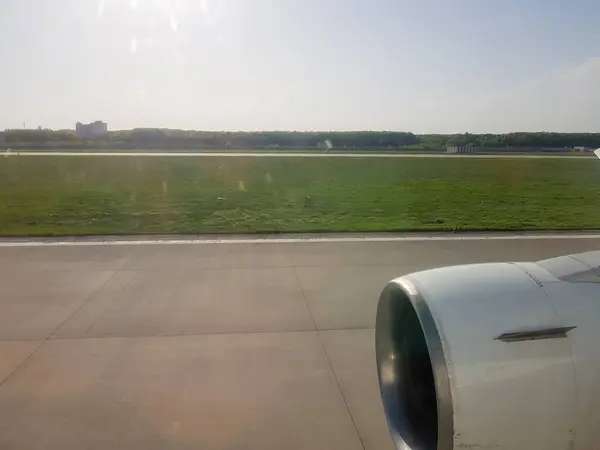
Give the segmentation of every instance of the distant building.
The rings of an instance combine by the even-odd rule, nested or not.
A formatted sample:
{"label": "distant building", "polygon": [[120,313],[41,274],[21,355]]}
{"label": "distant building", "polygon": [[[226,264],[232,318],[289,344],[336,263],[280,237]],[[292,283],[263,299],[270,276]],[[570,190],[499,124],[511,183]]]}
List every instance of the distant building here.
{"label": "distant building", "polygon": [[466,144],[468,145],[460,146],[447,146],[446,152],[449,153],[473,153],[476,151],[475,147],[471,144]]}
{"label": "distant building", "polygon": [[107,128],[107,124],[101,121],[96,121],[89,124],[84,124],[80,122],[77,122],[76,127],[76,132],[77,136],[85,139],[96,138],[104,136],[108,132]]}
{"label": "distant building", "polygon": [[577,146],[573,147],[573,150],[577,152],[581,152],[592,151],[592,149],[584,146]]}

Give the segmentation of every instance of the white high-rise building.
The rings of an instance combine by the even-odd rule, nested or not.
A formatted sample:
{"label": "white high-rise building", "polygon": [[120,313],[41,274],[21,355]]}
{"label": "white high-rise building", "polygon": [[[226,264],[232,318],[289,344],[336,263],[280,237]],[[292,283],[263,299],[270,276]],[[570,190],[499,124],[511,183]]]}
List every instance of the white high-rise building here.
{"label": "white high-rise building", "polygon": [[84,138],[94,138],[101,137],[108,132],[107,128],[107,124],[101,121],[96,121],[89,124],[84,124],[80,122],[77,122],[76,127],[76,133],[79,137]]}

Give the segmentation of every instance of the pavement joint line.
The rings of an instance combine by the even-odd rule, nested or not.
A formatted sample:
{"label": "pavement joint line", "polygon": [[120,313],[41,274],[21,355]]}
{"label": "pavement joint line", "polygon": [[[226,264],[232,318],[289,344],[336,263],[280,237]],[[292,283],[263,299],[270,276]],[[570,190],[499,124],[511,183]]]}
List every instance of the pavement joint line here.
{"label": "pavement joint line", "polygon": [[396,236],[364,236],[342,237],[315,237],[279,238],[275,237],[265,238],[232,238],[148,239],[101,239],[93,240],[72,238],[47,240],[38,239],[24,240],[10,240],[6,238],[0,241],[0,248],[75,247],[98,246],[140,246],[163,245],[200,245],[271,244],[350,243],[365,243],[378,242],[382,243],[405,242],[482,241],[529,240],[571,240],[600,239],[600,234],[559,234],[540,234],[476,235]]}
{"label": "pavement joint line", "polygon": [[[122,297],[126,290],[136,278],[140,276],[140,271],[133,271],[134,275],[122,286],[118,293],[114,296],[113,303],[118,302],[122,299]],[[88,334],[100,318],[100,315],[97,315],[92,321],[86,330]],[[65,325],[71,318],[75,317],[76,313],[83,308],[84,304],[83,306],[79,308],[77,312],[70,317],[67,321],[65,321],[61,327]],[[122,267],[117,272],[114,276],[115,278],[118,273],[128,272],[123,270],[126,263],[124,263]],[[93,295],[92,298],[85,304],[93,302]],[[53,337],[60,329],[60,328],[55,331]],[[104,287],[108,282],[101,286]],[[113,278],[111,276],[111,281]],[[97,292],[101,291],[99,289]]]}
{"label": "pavement joint line", "polygon": [[356,432],[358,439],[363,450],[367,450],[366,449],[364,442],[360,433],[355,419],[342,388],[338,377],[331,361],[330,357],[322,340],[320,330],[317,330],[317,337],[331,371],[338,388],[341,397],[347,410],[348,415]]}
{"label": "pavement joint line", "polygon": [[[83,335],[79,336],[51,336],[48,340],[56,341],[61,340],[78,340],[101,339],[148,339],[165,338],[188,337],[216,336],[229,335],[240,335],[267,334],[288,333],[317,333],[320,331],[362,331],[366,330],[373,331],[374,327],[356,327],[354,328],[343,328],[305,329],[267,330],[243,331],[221,332],[208,332],[159,334],[151,335],[132,335],[128,336],[124,335],[96,336],[87,336]],[[8,339],[5,341],[17,341],[21,340],[25,341],[40,340],[38,339]],[[0,343],[5,340],[0,339]]]}
{"label": "pavement joint line", "polygon": [[366,449],[364,442],[360,433],[355,419],[353,415],[345,395],[343,391],[342,387],[324,343],[321,337],[321,330],[317,330],[317,340],[318,340],[327,362],[329,366],[334,379],[341,397],[347,410],[348,415],[356,432],[358,439],[363,450],[367,450]]}
{"label": "pavement joint line", "polygon": [[110,276],[83,301],[66,319],[62,321],[54,331],[46,338],[46,342],[56,335],[65,324],[70,320],[89,303],[93,300],[97,293],[101,291],[105,286],[119,274],[120,269],[114,271]]}
{"label": "pavement joint line", "polygon": [[301,296],[303,300],[310,317],[315,331],[319,331],[318,327],[317,326],[316,321],[312,312],[309,304],[302,284],[299,277],[298,271],[297,271],[295,266],[294,265],[293,269],[296,280],[297,283],[300,290]]}
{"label": "pavement joint line", "polygon": [[8,380],[13,377],[15,373],[16,373],[29,362],[32,358],[47,341],[47,339],[42,341],[38,346],[19,364],[15,367],[13,371],[8,374],[4,379],[0,379],[0,390]]}
{"label": "pavement joint line", "polygon": [[343,401],[350,419],[354,428],[362,449],[365,450],[365,446],[354,417],[351,411],[347,400],[345,396],[339,380],[332,363],[321,335],[320,331],[317,326],[316,321],[312,312],[307,298],[295,266],[294,271],[298,285],[300,289],[301,295],[312,321],[317,334],[317,339],[322,350],[338,389],[338,391]]}
{"label": "pavement joint line", "polygon": [[120,272],[116,270],[96,289],[88,296],[76,310],[63,321],[58,326],[55,330],[48,335],[45,339],[41,339],[42,342],[35,348],[31,354],[8,375],[2,380],[0,380],[0,388],[22,368],[29,362],[32,358],[60,329],[67,322],[73,317],[89,302],[93,299],[96,293],[100,290]]}

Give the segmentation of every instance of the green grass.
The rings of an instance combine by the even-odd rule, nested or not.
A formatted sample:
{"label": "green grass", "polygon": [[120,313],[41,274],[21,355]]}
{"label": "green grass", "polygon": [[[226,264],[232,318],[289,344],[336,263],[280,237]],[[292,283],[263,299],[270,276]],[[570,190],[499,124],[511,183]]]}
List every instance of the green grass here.
{"label": "green grass", "polygon": [[600,228],[600,162],[581,159],[393,159],[206,157],[11,157],[0,158],[0,235],[119,234],[138,233],[265,232],[341,231],[573,229]]}

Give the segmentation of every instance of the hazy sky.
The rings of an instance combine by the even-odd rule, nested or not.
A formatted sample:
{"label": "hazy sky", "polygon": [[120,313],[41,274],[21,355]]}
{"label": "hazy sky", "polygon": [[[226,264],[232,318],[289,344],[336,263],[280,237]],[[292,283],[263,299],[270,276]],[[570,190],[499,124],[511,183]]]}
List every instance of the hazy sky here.
{"label": "hazy sky", "polygon": [[111,129],[124,129],[142,126],[213,130],[293,129],[298,130],[399,130],[417,132],[600,131],[600,2],[596,0],[149,0],[0,0],[0,128],[26,127],[73,128],[76,121],[105,120]]}

